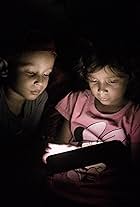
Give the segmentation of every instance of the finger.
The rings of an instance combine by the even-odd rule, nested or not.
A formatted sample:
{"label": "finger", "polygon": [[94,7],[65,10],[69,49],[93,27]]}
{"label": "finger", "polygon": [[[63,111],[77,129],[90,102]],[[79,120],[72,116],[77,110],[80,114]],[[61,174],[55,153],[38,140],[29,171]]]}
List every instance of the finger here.
{"label": "finger", "polygon": [[49,154],[45,153],[42,158],[43,163],[47,164],[47,159],[48,155]]}

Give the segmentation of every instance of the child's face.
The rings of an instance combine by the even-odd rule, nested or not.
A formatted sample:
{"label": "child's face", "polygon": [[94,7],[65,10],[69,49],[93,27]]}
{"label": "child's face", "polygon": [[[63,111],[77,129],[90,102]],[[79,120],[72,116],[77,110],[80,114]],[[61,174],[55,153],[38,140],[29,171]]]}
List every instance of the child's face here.
{"label": "child's face", "polygon": [[46,51],[39,51],[37,52],[27,53],[23,55],[22,56],[19,61],[20,62],[16,69],[15,78],[11,85],[15,92],[19,94],[22,98],[29,100],[33,100],[35,99],[44,91],[48,84],[49,76],[52,71],[55,59],[53,55],[50,53]]}
{"label": "child's face", "polygon": [[104,105],[109,106],[118,106],[124,102],[124,95],[127,87],[128,81],[128,77],[126,76],[118,76],[106,66],[106,67],[96,72],[90,74],[89,78],[88,79],[89,86],[91,90],[92,93],[99,102]]}

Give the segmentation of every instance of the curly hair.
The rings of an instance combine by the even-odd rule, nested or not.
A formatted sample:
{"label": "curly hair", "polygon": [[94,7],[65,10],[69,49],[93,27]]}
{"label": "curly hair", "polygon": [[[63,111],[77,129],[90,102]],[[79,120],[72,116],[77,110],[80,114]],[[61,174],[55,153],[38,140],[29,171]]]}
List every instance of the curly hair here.
{"label": "curly hair", "polygon": [[140,86],[140,72],[136,59],[131,57],[120,54],[121,55],[115,54],[109,54],[99,53],[93,49],[89,51],[79,58],[78,63],[74,68],[75,71],[78,75],[82,81],[84,80],[88,87],[88,79],[90,75],[91,74],[100,70],[106,67],[107,66],[115,75],[120,77],[124,76],[128,76],[129,78],[128,86],[125,94],[127,98],[135,101],[140,100],[139,95],[139,93],[137,93],[138,89]]}
{"label": "curly hair", "polygon": [[47,51],[52,55],[55,57],[57,56],[56,51],[54,38],[52,37],[47,36],[47,34],[37,31],[31,31],[28,33],[23,37],[23,36],[16,41],[14,41],[14,40],[10,42],[10,45],[6,46],[5,47],[1,52],[0,56],[0,81],[3,82],[7,82],[8,80],[8,78],[6,77],[14,76],[15,69],[17,68],[18,64],[20,64],[20,58],[23,54],[30,53],[38,51]]}

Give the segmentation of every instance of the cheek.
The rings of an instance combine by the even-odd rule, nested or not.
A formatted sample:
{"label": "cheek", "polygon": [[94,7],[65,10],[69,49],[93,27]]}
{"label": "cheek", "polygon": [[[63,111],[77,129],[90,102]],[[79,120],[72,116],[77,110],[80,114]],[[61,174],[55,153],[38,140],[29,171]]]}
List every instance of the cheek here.
{"label": "cheek", "polygon": [[16,85],[16,88],[20,89],[21,91],[28,88],[31,88],[30,85],[31,87],[31,83],[29,81],[25,81],[21,80],[23,81],[18,81]]}
{"label": "cheek", "polygon": [[91,91],[96,92],[98,89],[97,85],[90,85],[89,83],[89,87]]}
{"label": "cheek", "polygon": [[33,83],[33,80],[25,77],[23,76],[19,76],[18,79],[17,78],[15,85],[16,83],[15,87],[20,88],[22,90],[26,88],[29,88],[30,89]]}
{"label": "cheek", "polygon": [[110,89],[110,97],[115,97],[113,98],[117,97],[115,98],[119,97],[117,98],[122,97],[123,97],[125,92],[125,88],[121,87],[117,87],[117,88]]}
{"label": "cheek", "polygon": [[21,75],[18,75],[15,81],[16,83],[20,83],[21,84],[27,81],[25,77]]}
{"label": "cheek", "polygon": [[49,79],[47,79],[43,81],[43,85],[45,89],[48,85]]}
{"label": "cheek", "polygon": [[95,86],[94,86],[90,87],[90,88],[92,95],[96,96],[97,94],[97,87]]}
{"label": "cheek", "polygon": [[113,87],[112,86],[112,90],[116,91],[117,92],[122,93],[126,91],[126,87],[128,86],[124,85],[121,85],[120,83],[120,85]]}

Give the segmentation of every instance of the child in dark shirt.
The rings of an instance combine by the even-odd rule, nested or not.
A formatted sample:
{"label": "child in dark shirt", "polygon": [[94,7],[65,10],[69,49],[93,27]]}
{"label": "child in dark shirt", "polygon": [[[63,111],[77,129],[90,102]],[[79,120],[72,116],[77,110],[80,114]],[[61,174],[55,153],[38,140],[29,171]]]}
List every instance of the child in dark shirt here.
{"label": "child in dark shirt", "polygon": [[[33,189],[29,188],[30,179],[34,176],[33,168],[37,161],[36,158],[40,159],[38,152],[39,152],[39,134],[41,118],[48,96],[46,90],[51,72],[52,72],[56,56],[54,45],[52,40],[47,38],[39,33],[35,32],[19,42],[13,49],[7,49],[0,58],[0,129],[1,147],[4,175],[4,187],[6,190],[5,194],[15,201],[13,202],[21,200],[17,198],[23,194],[23,198],[26,193]],[[15,199],[13,188],[16,189],[15,193],[17,196]]]}

